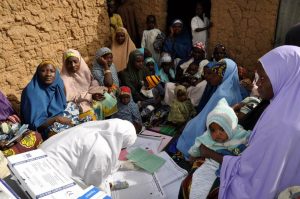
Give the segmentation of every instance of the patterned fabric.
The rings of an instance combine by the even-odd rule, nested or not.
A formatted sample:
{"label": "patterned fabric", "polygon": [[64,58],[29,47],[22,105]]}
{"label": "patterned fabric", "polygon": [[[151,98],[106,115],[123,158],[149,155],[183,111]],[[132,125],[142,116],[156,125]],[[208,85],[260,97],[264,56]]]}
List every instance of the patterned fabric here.
{"label": "patterned fabric", "polygon": [[157,86],[160,82],[160,78],[156,75],[148,75],[150,76],[146,76],[146,80],[148,84],[148,88],[151,89]]}
{"label": "patterned fabric", "polygon": [[18,142],[11,147],[2,151],[5,156],[7,157],[13,155],[14,155],[32,150],[33,150],[37,149],[42,142],[43,141],[41,136],[38,132],[32,131],[28,131],[24,137]]}

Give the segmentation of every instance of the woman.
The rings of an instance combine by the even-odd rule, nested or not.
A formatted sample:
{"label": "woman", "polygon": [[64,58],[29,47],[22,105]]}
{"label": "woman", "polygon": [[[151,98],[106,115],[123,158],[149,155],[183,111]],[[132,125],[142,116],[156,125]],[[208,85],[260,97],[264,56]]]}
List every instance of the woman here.
{"label": "woman", "polygon": [[[205,46],[202,42],[198,42],[193,45],[193,47],[191,53],[191,57],[183,62],[178,64],[179,66],[177,69],[176,74],[176,78],[177,80],[181,79],[183,75],[186,71],[190,64],[194,62],[195,63],[199,65],[199,74],[202,74],[204,65],[205,65],[209,62],[205,59]],[[187,90],[188,97],[190,98],[192,103],[194,107],[198,106],[199,102],[206,87],[207,83],[206,81],[202,81],[197,84],[198,85],[192,86],[190,86]],[[176,88],[175,83],[167,83],[165,86],[165,102],[170,105],[171,101],[175,98],[174,92],[175,86]]]}
{"label": "woman", "polygon": [[57,168],[80,184],[87,186],[92,185],[97,186],[102,185],[101,188],[105,189],[105,181],[107,177],[118,169],[120,165],[118,159],[121,149],[131,146],[137,138],[134,126],[128,121],[117,119],[112,119],[110,120],[88,122],[65,131],[62,133],[52,137],[41,145],[41,149],[45,151],[49,158],[54,161]]}
{"label": "woman", "polygon": [[115,90],[119,87],[119,81],[117,71],[115,66],[113,62],[113,56],[112,52],[109,48],[105,47],[103,47],[97,51],[93,63],[92,73],[95,79],[98,81],[99,85],[104,86],[114,91]]}
{"label": "woman", "polygon": [[126,68],[126,66],[128,62],[130,52],[131,52],[136,49],[136,47],[134,43],[132,41],[126,29],[122,27],[120,27],[116,29],[115,35],[113,35],[112,48],[111,48],[113,56],[114,56],[114,61],[117,71],[117,72],[121,71]]}
{"label": "woman", "polygon": [[43,139],[47,139],[49,135],[48,134],[52,125],[56,122],[68,125],[72,125],[72,121],[67,118],[62,116],[64,111],[66,107],[66,100],[64,90],[64,85],[58,71],[54,66],[54,64],[50,61],[47,60],[40,63],[32,79],[22,92],[21,99],[21,118],[23,123],[29,125],[29,129],[36,131],[36,130],[42,134]]}
{"label": "woman", "polygon": [[216,91],[212,95],[200,113],[194,118],[188,122],[181,135],[179,138],[177,145],[177,149],[183,153],[185,157],[189,157],[188,150],[194,144],[195,138],[201,135],[205,132],[206,128],[205,123],[206,125],[206,118],[208,113],[215,107],[217,103],[221,98],[225,98],[230,106],[241,101],[242,99],[239,88],[239,82],[237,68],[236,63],[229,59],[224,59],[219,62],[219,66],[216,67],[211,71],[218,75],[208,75],[206,79],[209,84],[217,87]]}
{"label": "woman", "polygon": [[147,69],[144,66],[144,56],[139,50],[135,50],[130,53],[128,62],[127,67],[124,71],[121,72],[120,77],[124,85],[130,87],[132,94],[133,99],[135,102],[140,101],[144,101],[145,97],[140,93],[140,91],[143,85],[144,80],[148,73]]}
{"label": "woman", "polygon": [[300,57],[300,48],[293,46],[281,46],[269,52],[258,60],[262,64],[257,67],[259,79],[257,83],[259,93],[262,99],[271,100],[270,104],[265,110],[256,124],[250,137],[248,146],[240,156],[222,156],[210,150],[206,146],[199,147],[205,158],[211,158],[222,164],[221,169],[219,198],[224,199],[228,198],[232,199],[239,198],[257,198],[272,199],[277,197],[279,193],[288,187],[300,184],[300,169],[299,171],[300,159],[297,149],[300,139],[299,140],[300,129],[299,125],[300,117],[299,111],[294,107],[298,107],[298,102],[300,98],[299,86],[300,82],[300,65],[299,61]]}
{"label": "woman", "polygon": [[171,33],[170,34],[167,38],[164,44],[163,48],[163,52],[165,52],[169,53],[174,61],[178,61],[177,58],[180,60],[182,59],[186,59],[191,51],[192,45],[191,39],[187,32],[183,30],[183,23],[181,20],[177,19],[173,21],[173,22],[170,29]]}
{"label": "woman", "polygon": [[92,95],[88,92],[92,87],[100,85],[93,77],[86,63],[77,50],[69,49],[63,55],[63,65],[61,73],[61,77],[63,81],[65,87],[66,95],[66,99],[68,102],[72,101],[80,108],[80,112],[83,113],[90,111],[92,108]]}

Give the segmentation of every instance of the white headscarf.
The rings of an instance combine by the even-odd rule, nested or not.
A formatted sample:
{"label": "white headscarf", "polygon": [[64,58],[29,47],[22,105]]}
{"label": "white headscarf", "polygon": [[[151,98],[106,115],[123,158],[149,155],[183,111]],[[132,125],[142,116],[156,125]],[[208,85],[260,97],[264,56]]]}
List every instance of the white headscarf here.
{"label": "white headscarf", "polygon": [[87,122],[69,129],[48,139],[47,141],[42,144],[40,148],[45,151],[48,156],[56,163],[58,169],[78,182],[88,185],[100,186],[108,176],[117,170],[119,166],[118,158],[122,148],[126,148],[134,143],[136,139],[136,132],[134,126],[128,121],[117,119],[109,119],[111,120]]}

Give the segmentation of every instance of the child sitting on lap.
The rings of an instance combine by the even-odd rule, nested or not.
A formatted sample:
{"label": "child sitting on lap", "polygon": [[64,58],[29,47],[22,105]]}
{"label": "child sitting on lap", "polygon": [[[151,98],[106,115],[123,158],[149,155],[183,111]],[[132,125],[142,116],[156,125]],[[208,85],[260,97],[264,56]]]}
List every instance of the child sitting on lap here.
{"label": "child sitting on lap", "polygon": [[187,95],[187,91],[185,87],[181,85],[177,85],[175,89],[175,95],[177,99],[175,99],[172,101],[170,111],[168,117],[168,121],[174,123],[172,124],[181,125],[185,123],[190,120],[190,119],[196,115],[196,111],[192,104],[190,99],[188,99]]}
{"label": "child sitting on lap", "polygon": [[[236,115],[234,111],[228,104],[225,98],[222,98],[218,103],[216,107],[208,114],[206,124],[207,128],[206,132],[202,135],[196,138],[195,143],[190,149],[189,153],[192,159],[196,158],[201,156],[200,145],[203,144],[207,147],[219,153],[229,155],[239,155],[246,147],[247,142],[251,131],[244,130],[242,126],[238,125],[238,120]],[[204,163],[193,173],[191,189],[190,194],[190,199],[195,198],[201,198],[205,199],[207,196],[214,182],[217,177],[217,173],[219,168],[219,163],[211,159],[206,159]]]}

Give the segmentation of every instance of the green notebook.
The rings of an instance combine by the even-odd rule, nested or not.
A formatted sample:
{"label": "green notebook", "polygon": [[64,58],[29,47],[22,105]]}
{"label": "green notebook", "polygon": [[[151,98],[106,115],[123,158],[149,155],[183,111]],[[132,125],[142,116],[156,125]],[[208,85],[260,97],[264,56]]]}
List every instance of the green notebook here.
{"label": "green notebook", "polygon": [[157,155],[151,154],[147,151],[141,148],[137,148],[127,154],[127,159],[131,160],[134,164],[142,168],[151,173],[153,173],[157,171],[165,162],[165,160]]}

